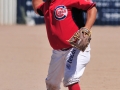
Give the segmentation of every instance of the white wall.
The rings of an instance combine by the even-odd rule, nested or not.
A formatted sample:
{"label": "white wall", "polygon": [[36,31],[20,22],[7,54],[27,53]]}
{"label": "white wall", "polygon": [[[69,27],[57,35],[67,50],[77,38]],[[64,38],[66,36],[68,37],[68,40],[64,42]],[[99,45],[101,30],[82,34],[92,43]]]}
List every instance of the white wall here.
{"label": "white wall", "polygon": [[16,17],[17,9],[16,11],[17,7],[17,0],[0,0],[0,24],[5,25],[9,25],[16,24]]}

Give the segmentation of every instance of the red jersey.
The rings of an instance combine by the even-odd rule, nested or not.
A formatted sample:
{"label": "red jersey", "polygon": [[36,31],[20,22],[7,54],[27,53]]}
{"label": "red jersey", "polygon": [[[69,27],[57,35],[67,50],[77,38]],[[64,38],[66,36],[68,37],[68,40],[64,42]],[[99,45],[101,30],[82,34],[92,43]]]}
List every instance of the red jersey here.
{"label": "red jersey", "polygon": [[52,1],[47,1],[42,4],[38,7],[37,11],[40,11],[39,14],[44,15],[45,23],[46,23],[46,27],[47,31],[48,39],[52,48],[57,50],[58,49],[66,48],[71,47],[69,43],[66,41],[69,40],[74,33],[79,29],[77,25],[75,23],[72,16],[72,8],[76,8],[81,9],[86,11],[92,7],[95,6],[95,2],[94,4],[91,0],[50,0]]}

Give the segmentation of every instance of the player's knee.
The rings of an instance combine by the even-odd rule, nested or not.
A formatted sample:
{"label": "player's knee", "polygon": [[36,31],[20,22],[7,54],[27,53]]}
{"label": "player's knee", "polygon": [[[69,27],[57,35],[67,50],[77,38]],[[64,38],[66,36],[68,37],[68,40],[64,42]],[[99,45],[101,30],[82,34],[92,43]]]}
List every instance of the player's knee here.
{"label": "player's knee", "polygon": [[50,82],[51,81],[46,80],[46,86],[48,90],[59,90],[59,86],[54,83]]}

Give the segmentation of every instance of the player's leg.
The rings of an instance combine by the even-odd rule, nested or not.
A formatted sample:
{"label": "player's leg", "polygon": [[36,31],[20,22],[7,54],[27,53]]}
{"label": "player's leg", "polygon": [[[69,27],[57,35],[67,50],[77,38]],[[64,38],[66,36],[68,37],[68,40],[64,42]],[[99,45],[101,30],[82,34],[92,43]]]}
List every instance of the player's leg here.
{"label": "player's leg", "polygon": [[83,74],[86,66],[90,59],[90,50],[83,52],[82,52],[77,49],[73,48],[69,53],[66,58],[67,62],[66,60],[66,65],[64,77],[64,86],[68,87],[69,89],[70,90],[80,90],[80,88],[79,84],[80,78]]}
{"label": "player's leg", "polygon": [[53,50],[52,57],[51,55],[51,60],[49,66],[48,74],[46,80],[46,85],[48,90],[59,90],[60,88],[60,84],[62,80],[64,74],[65,62],[65,58],[64,60],[65,56],[65,54],[69,51],[63,51],[65,52],[58,50]]}

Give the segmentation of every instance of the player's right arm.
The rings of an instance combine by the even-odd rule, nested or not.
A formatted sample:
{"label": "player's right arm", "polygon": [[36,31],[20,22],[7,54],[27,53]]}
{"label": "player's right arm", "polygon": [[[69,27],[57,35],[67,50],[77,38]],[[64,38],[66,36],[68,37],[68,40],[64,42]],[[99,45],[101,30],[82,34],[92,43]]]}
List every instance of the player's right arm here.
{"label": "player's right arm", "polygon": [[[32,4],[34,11],[38,14],[40,14],[38,11],[39,6],[43,4],[44,3],[43,0],[32,0]],[[42,12],[42,11],[41,10],[41,12]]]}

